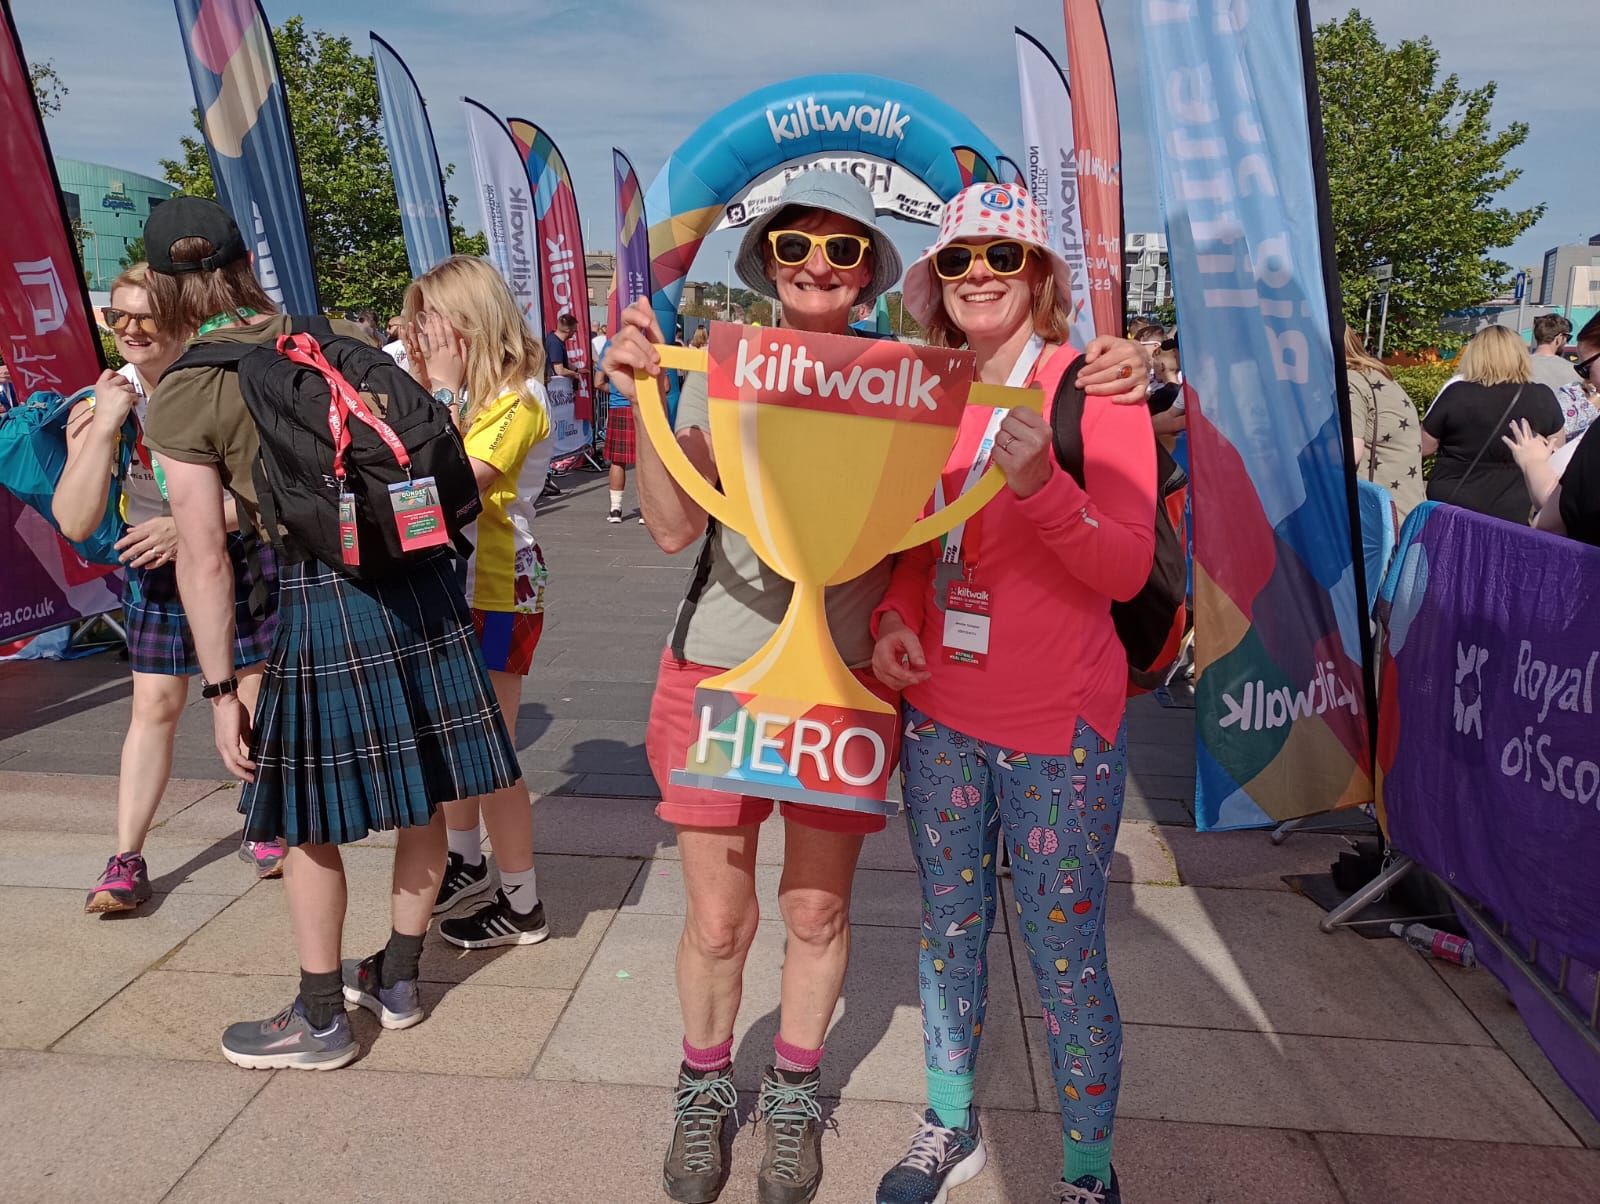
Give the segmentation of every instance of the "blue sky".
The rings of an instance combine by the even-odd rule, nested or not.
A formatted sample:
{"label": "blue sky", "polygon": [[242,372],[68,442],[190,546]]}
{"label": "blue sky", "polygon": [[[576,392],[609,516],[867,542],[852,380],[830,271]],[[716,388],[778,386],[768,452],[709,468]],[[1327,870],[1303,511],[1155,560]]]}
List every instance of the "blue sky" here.
{"label": "blue sky", "polygon": [[[1059,0],[784,0],[589,0],[580,4],[547,0],[339,0],[339,4],[265,0],[269,20],[307,12],[309,24],[367,43],[367,30],[377,30],[407,59],[429,104],[441,155],[459,168],[452,190],[467,201],[465,132],[458,97],[469,94],[503,115],[522,116],[548,127],[568,159],[595,247],[610,247],[610,146],[627,150],[647,185],[664,159],[707,115],[748,91],[785,78],[827,70],[864,71],[898,78],[932,91],[964,111],[1003,148],[1020,143],[1012,25],[1029,30],[1065,60]],[[1503,201],[1520,206],[1547,201],[1546,217],[1503,258],[1514,264],[1538,262],[1548,247],[1600,234],[1600,161],[1574,155],[1600,114],[1595,72],[1578,29],[1594,0],[1545,0],[1529,6],[1479,0],[1369,0],[1361,5],[1387,41],[1427,35],[1467,85],[1498,80],[1495,122],[1527,121],[1533,133],[1512,161],[1525,172]],[[61,113],[48,121],[55,153],[159,175],[157,159],[174,154],[194,103],[172,10],[163,0],[12,0],[29,58],[52,60],[71,90]],[[1104,0],[1125,104],[1128,230],[1158,229],[1151,179],[1136,134],[1142,115],[1136,66],[1127,60],[1127,35],[1138,12],[1138,0]],[[727,235],[710,239],[693,276],[718,279],[733,240]],[[913,253],[931,238],[930,229],[894,223],[901,247]],[[1311,0],[1318,21],[1347,12],[1350,0]],[[463,222],[475,227],[475,205],[462,205]]]}

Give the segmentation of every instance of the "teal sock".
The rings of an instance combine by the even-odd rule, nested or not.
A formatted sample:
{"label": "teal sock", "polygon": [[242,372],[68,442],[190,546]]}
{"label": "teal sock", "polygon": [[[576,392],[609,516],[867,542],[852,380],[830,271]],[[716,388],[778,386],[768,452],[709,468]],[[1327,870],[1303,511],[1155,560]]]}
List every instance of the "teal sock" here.
{"label": "teal sock", "polygon": [[1111,1173],[1112,1140],[1094,1143],[1073,1141],[1070,1135],[1064,1135],[1064,1180],[1071,1183],[1087,1175],[1092,1175],[1108,1185]]}
{"label": "teal sock", "polygon": [[928,1103],[943,1125],[950,1128],[970,1128],[970,1111],[974,1089],[974,1076],[970,1074],[954,1074],[929,1068],[926,1073]]}

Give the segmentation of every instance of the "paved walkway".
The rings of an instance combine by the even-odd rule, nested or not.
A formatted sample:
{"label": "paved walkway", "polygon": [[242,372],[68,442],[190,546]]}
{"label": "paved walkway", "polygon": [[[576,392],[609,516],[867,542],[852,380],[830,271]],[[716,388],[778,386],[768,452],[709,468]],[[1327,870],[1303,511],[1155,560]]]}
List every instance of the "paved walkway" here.
{"label": "paved walkway", "polygon": [[[638,524],[604,525],[595,480],[541,518],[554,583],[548,632],[517,723],[518,746],[536,792],[541,884],[554,938],[538,948],[468,954],[431,940],[422,960],[429,1022],[411,1032],[383,1033],[357,1012],[363,1055],[348,1074],[248,1073],[222,1063],[216,1040],[227,1021],[272,1012],[294,991],[294,961],[281,885],[255,882],[232,856],[238,829],[233,785],[220,781],[201,704],[185,714],[174,782],[147,849],[158,895],[137,918],[85,918],[80,899],[109,853],[117,751],[127,706],[126,670],[108,655],[66,665],[0,665],[0,1034],[0,1201],[506,1200],[615,1202],[656,1201],[679,1032],[670,964],[684,902],[673,832],[653,818],[642,742],[655,656],[689,564],[660,556]],[[1188,807],[1191,716],[1140,702],[1131,713],[1133,787],[1115,864],[1110,940],[1129,1041],[1116,1156],[1129,1204],[1450,1204],[1480,1197],[1590,1203],[1600,1178],[1600,1127],[1558,1081],[1490,975],[1426,963],[1398,942],[1319,934],[1316,907],[1285,889],[1280,875],[1322,871],[1344,845],[1333,835],[1300,835],[1278,850],[1261,833],[1197,835]],[[898,825],[869,841],[856,887],[854,960],[826,1062],[825,1092],[835,1101],[821,1201],[861,1201],[904,1148],[920,1096],[920,1036],[914,970],[919,906],[908,842]],[[1021,952],[1006,935],[991,947],[995,973],[979,1098],[992,1148],[991,1168],[952,1203],[1041,1202],[1058,1171],[1059,1136],[1034,999],[1017,991]],[[775,1029],[782,926],[763,921],[752,956],[737,1041],[736,1082],[754,1091]],[[351,887],[347,953],[362,956],[385,938],[388,853],[378,838],[346,852]],[[751,1202],[757,1138],[744,1129],[724,1201]],[[783,833],[772,825],[760,858],[765,914],[773,916]]]}

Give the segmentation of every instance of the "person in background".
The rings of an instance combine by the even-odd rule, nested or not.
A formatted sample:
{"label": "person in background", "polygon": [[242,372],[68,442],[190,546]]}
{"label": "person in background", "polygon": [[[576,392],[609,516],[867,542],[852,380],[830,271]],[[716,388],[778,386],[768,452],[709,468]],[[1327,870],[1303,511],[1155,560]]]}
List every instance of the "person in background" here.
{"label": "person in background", "polygon": [[[1082,372],[1083,486],[1056,462],[1050,416],[1056,385],[1079,354],[1069,345],[1071,269],[1051,247],[1045,217],[1020,185],[973,185],[948,204],[937,240],[906,272],[904,302],[935,346],[964,346],[976,354],[979,379],[996,384],[1043,386],[1046,412],[967,410],[939,487],[939,500],[955,497],[991,463],[1004,470],[1007,487],[961,530],[898,556],[889,590],[875,612],[874,672],[883,684],[904,694],[901,781],[923,900],[919,968],[928,1107],[908,1152],[880,1181],[876,1204],[941,1204],[950,1188],[981,1172],[986,1157],[972,1097],[988,993],[987,942],[996,925],[998,845],[1010,848],[1016,911],[1039,996],[1062,1126],[1063,1177],[1051,1198],[1063,1204],[1118,1204],[1120,1188],[1110,1160],[1124,1039],[1106,953],[1108,887],[1128,770],[1126,730],[1127,658],[1111,618],[1111,603],[1134,597],[1148,580],[1155,547],[1156,451],[1147,401],[1148,353],[1129,341],[1101,337],[1090,344]],[[947,641],[962,583],[986,595],[983,646]]]}
{"label": "person in background", "polygon": [[1383,364],[1365,351],[1352,328],[1345,326],[1344,345],[1356,469],[1359,475],[1388,489],[1393,499],[1401,522],[1426,496],[1422,475],[1421,422],[1409,394],[1395,380]]}
{"label": "person in background", "polygon": [[1175,332],[1159,341],[1154,354],[1154,385],[1150,397],[1154,433],[1170,451],[1178,438],[1186,432],[1187,426],[1186,408],[1178,340]]}
{"label": "person in background", "polygon": [[[591,363],[598,374],[603,360],[604,350],[608,342],[607,324],[602,322],[597,324],[591,343]],[[600,396],[597,390],[596,397]]]}
{"label": "person in background", "polygon": [[[344,1008],[347,1000],[374,1011],[384,1028],[407,1028],[425,1019],[417,983],[421,950],[441,881],[448,847],[440,803],[492,793],[520,779],[521,770],[475,642],[452,551],[442,548],[414,559],[401,574],[360,582],[313,558],[281,564],[279,623],[254,717],[242,706],[232,668],[234,586],[225,543],[225,492],[234,494],[242,522],[261,523],[254,473],[261,443],[234,369],[198,367],[168,370],[151,399],[146,433],[165,470],[178,537],[178,580],[205,683],[217,749],[228,771],[245,782],[239,801],[249,839],[285,838],[285,888],[299,966],[299,989],[292,1003],[269,1019],[231,1024],[221,1038],[225,1058],[245,1068],[327,1070],[347,1065],[359,1052]],[[176,196],[157,207],[145,225],[151,307],[159,329],[197,329],[196,341],[271,346],[292,328],[251,274],[247,247],[233,219],[215,201]],[[389,941],[345,979],[340,965],[348,889],[339,848],[376,830],[395,831]],[[362,339],[360,328],[336,321],[335,334]]]}
{"label": "person in background", "polygon": [[1542,315],[1534,319],[1533,328],[1532,379],[1552,388],[1563,411],[1563,435],[1569,443],[1585,432],[1600,414],[1594,402],[1588,383],[1580,378],[1563,352],[1572,329],[1570,321],[1562,315]]}
{"label": "person in background", "polygon": [[698,350],[703,350],[707,347],[709,340],[709,325],[702,324],[696,328],[695,332],[691,339],[690,346]]}
{"label": "person in background", "polygon": [[[553,415],[574,402],[579,374],[570,364],[567,345],[575,335],[578,323],[571,312],[563,312],[558,316],[555,331],[545,333],[543,347],[546,363],[545,385],[550,411]],[[553,471],[547,471],[539,497],[560,497],[563,491],[556,484]]]}
{"label": "person in background", "polygon": [[[128,532],[118,544],[125,567],[123,600],[132,683],[131,717],[122,748],[118,785],[115,853],[85,900],[86,913],[133,911],[153,893],[142,849],[170,776],[177,726],[188,699],[189,679],[199,672],[194,642],[178,593],[175,559],[179,539],[166,494],[165,474],[143,440],[149,397],[184,349],[185,332],[161,329],[151,314],[145,263],[136,263],[113,280],[106,317],[125,367],[102,375],[93,398],[80,402],[68,419],[68,461],[58,484],[52,511],[67,538],[84,538],[101,524],[108,499],[106,482],[119,460],[121,429],[130,412],[140,433],[120,486]],[[233,569],[235,630],[232,660],[245,708],[255,710],[264,664],[272,647],[277,603],[276,564],[272,549],[250,532],[241,532],[232,498],[225,505],[228,556]],[[262,879],[280,876],[284,853],[281,839],[244,841],[238,854]]]}
{"label": "person in background", "polygon": [[385,332],[386,340],[382,344],[382,350],[392,358],[402,370],[409,372],[409,360],[405,342],[405,326],[402,317],[397,315],[388,322]]}
{"label": "person in background", "polygon": [[[1514,423],[1506,444],[1523,471],[1530,494],[1539,508],[1534,524],[1537,528],[1600,547],[1600,437],[1594,436],[1598,426],[1581,434],[1575,447],[1561,450],[1568,458],[1563,468],[1552,465],[1552,441],[1540,438],[1527,422]],[[1600,386],[1600,315],[1595,315],[1578,334],[1577,374],[1587,385]]]}
{"label": "person in background", "polygon": [[[607,410],[603,452],[608,465],[608,523],[621,523],[623,519],[623,504],[628,469],[636,463],[637,447],[635,423],[630,401],[631,393],[625,393],[610,382],[604,366],[613,341],[607,339],[596,362],[597,389],[604,383]],[[639,523],[645,521],[641,505]]]}
{"label": "person in background", "polygon": [[[484,508],[467,534],[475,547],[467,565],[466,594],[484,662],[507,727],[514,734],[524,683],[541,636],[547,574],[542,551],[533,534],[534,500],[548,471],[552,425],[544,387],[544,353],[528,331],[509,288],[487,260],[456,255],[435,266],[407,287],[403,318],[417,333],[410,353],[418,376],[442,403],[455,405]],[[444,803],[449,849],[445,875],[432,911],[440,915],[465,898],[492,886],[480,832],[480,815],[493,846],[501,886],[492,899],[466,915],[442,920],[439,933],[452,944],[469,949],[543,942],[549,932],[537,891],[531,801],[526,781],[518,780],[487,796]]]}
{"label": "person in background", "polygon": [[1532,502],[1520,468],[1502,437],[1509,433],[1509,423],[1523,419],[1533,434],[1546,438],[1561,434],[1563,415],[1552,390],[1532,380],[1531,356],[1519,337],[1508,328],[1492,325],[1480,330],[1465,347],[1460,362],[1460,379],[1446,385],[1422,420],[1421,453],[1437,456],[1427,489],[1427,498],[1457,505],[1524,526],[1529,522]]}
{"label": "person in background", "polygon": [[369,308],[359,310],[350,315],[352,321],[362,329],[369,341],[375,345],[382,346],[384,342],[384,329],[380,323],[376,311]]}

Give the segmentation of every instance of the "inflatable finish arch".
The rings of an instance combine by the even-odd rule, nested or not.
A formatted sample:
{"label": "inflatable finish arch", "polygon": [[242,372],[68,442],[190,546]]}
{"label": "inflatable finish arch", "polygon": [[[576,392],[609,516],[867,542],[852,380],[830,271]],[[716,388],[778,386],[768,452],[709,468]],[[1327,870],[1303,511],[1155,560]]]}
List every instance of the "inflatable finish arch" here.
{"label": "inflatable finish arch", "polygon": [[872,158],[898,166],[946,201],[962,188],[961,170],[952,148],[970,148],[991,164],[1001,159],[1000,149],[967,118],[929,93],[897,81],[865,74],[831,74],[796,78],[755,91],[713,115],[671,155],[649,189],[646,200],[654,291],[652,301],[663,329],[671,330],[684,281],[703,239],[725,218],[726,208],[754,179],[793,160],[826,153]]}

